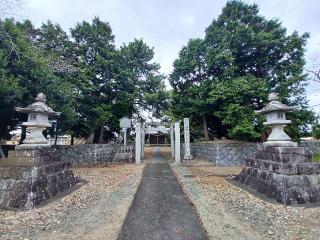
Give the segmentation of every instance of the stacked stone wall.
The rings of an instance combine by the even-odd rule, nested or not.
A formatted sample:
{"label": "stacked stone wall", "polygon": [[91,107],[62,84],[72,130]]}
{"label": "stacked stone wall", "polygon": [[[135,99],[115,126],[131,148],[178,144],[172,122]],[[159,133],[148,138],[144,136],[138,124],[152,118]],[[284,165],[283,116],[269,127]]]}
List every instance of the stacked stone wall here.
{"label": "stacked stone wall", "polygon": [[237,179],[259,192],[277,200],[277,201],[287,205],[292,204],[303,204],[316,202],[320,202],[320,163],[311,162],[311,155],[306,153],[305,149],[301,147],[265,147],[262,151],[258,151],[253,158],[247,159],[242,171],[238,176]]}
{"label": "stacked stone wall", "polygon": [[304,147],[306,152],[307,153],[312,155],[316,154],[320,154],[320,140],[316,140],[318,141],[304,141],[299,144],[300,147]]}
{"label": "stacked stone wall", "polygon": [[108,145],[94,145],[57,146],[56,148],[44,148],[9,151],[9,156],[0,160],[0,208],[13,208],[28,209],[38,205],[42,202],[53,197],[57,194],[73,186],[77,182],[70,168],[73,165],[85,165],[98,164],[112,162],[132,162],[134,153],[132,146]]}
{"label": "stacked stone wall", "polygon": [[70,168],[70,163],[66,161],[58,159],[54,149],[48,148],[49,149],[21,150],[9,151],[9,157],[0,160],[0,208],[24,208],[28,209],[40,204],[41,202],[51,198],[57,194],[73,186],[77,182]]}
{"label": "stacked stone wall", "polygon": [[56,153],[59,158],[69,162],[73,165],[84,165],[99,164],[111,162],[133,162],[134,151],[132,146],[125,146],[109,144],[89,144],[87,145],[58,146],[56,148]]}
{"label": "stacked stone wall", "polygon": [[[191,155],[193,155],[195,159],[202,159],[210,161],[220,166],[241,166],[245,164],[245,159],[253,157],[256,152],[262,149],[262,143],[256,143],[232,141],[212,141],[214,142],[198,143],[191,143]],[[320,154],[320,141],[306,141],[299,144],[302,147],[304,147],[307,154]]]}

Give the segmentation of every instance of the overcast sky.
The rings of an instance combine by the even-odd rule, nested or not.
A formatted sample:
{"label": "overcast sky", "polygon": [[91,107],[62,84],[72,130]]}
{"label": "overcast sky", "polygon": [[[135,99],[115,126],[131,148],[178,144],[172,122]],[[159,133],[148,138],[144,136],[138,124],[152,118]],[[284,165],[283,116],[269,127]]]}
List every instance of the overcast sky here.
{"label": "overcast sky", "polygon": [[[91,21],[94,16],[99,16],[101,20],[109,22],[113,30],[115,37],[115,41],[118,46],[125,42],[131,41],[135,38],[143,38],[149,45],[154,47],[155,51],[155,60],[160,63],[162,72],[167,74],[171,72],[172,68],[172,64],[182,46],[186,44],[190,38],[203,37],[205,28],[220,14],[222,7],[226,4],[226,0],[117,0],[25,0],[22,16],[31,19],[36,26],[40,26],[42,22],[49,20],[60,24],[63,28],[67,30],[72,27],[78,22],[83,20]],[[244,2],[252,3],[255,2],[259,5],[261,14],[268,18],[278,18],[291,34],[295,29],[301,34],[308,31],[311,35],[307,47],[306,58],[309,66],[312,63],[311,59],[316,58],[320,59],[320,0],[248,0]],[[307,91],[311,106],[320,104],[320,84],[314,84],[308,87]],[[320,107],[314,110],[320,111]]]}

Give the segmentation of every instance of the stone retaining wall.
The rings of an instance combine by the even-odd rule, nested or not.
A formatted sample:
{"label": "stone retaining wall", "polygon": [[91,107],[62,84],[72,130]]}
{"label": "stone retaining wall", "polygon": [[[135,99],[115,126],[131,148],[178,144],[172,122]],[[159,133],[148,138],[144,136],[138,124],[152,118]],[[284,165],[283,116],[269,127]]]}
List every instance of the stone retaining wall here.
{"label": "stone retaining wall", "polygon": [[246,158],[252,157],[254,154],[262,145],[261,143],[237,142],[228,142],[216,141],[218,142],[200,143],[191,143],[191,153],[195,158],[207,160],[215,163],[221,166],[240,166],[244,164]]}
{"label": "stone retaining wall", "polygon": [[53,197],[57,194],[66,190],[73,186],[77,182],[70,167],[72,165],[68,162],[58,158],[56,149],[49,148],[44,149],[24,149],[9,151],[9,156],[0,160],[0,208],[12,208],[29,209],[40,204],[40,203]]}
{"label": "stone retaining wall", "polygon": [[91,145],[83,145],[63,146],[29,149],[24,149],[9,151],[8,158],[4,158],[0,159],[0,208],[13,208],[28,209],[38,205],[42,202],[51,198],[57,194],[73,186],[76,182],[72,170],[70,169],[71,165],[87,165],[112,162],[132,162],[134,153],[131,146],[110,145],[102,144],[101,145],[93,144]]}
{"label": "stone retaining wall", "polygon": [[134,156],[134,151],[132,146],[124,146],[112,144],[89,144],[87,145],[80,145],[56,146],[56,152],[59,158],[69,162],[73,165],[85,165],[98,164],[112,162],[133,162]]}
{"label": "stone retaining wall", "polygon": [[304,147],[306,152],[306,153],[314,155],[315,154],[320,154],[320,140],[316,141],[304,141],[299,144],[300,147]]}
{"label": "stone retaining wall", "polygon": [[[220,166],[240,166],[244,165],[246,158],[252,158],[256,152],[262,148],[262,143],[239,142],[237,141],[213,141],[215,142],[199,143],[191,143],[191,154],[197,159],[202,159],[210,161],[215,163]],[[308,141],[300,143],[300,147],[305,147],[306,153],[311,154],[315,154],[320,153],[320,141]]]}

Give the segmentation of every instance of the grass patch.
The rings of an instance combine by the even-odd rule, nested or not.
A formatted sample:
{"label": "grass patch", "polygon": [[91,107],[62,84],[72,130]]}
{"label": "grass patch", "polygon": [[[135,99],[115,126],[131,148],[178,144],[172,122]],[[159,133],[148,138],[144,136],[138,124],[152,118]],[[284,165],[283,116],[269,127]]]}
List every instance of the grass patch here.
{"label": "grass patch", "polygon": [[316,162],[319,162],[320,164],[320,154],[315,154],[312,156],[312,160]]}

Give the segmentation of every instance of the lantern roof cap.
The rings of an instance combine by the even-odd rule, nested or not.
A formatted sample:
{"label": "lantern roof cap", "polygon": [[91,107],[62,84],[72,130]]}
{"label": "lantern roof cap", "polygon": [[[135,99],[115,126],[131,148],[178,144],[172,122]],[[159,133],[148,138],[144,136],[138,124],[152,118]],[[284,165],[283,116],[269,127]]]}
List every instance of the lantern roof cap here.
{"label": "lantern roof cap", "polygon": [[39,93],[35,99],[36,102],[24,108],[19,107],[15,107],[15,110],[19,112],[26,113],[42,113],[51,116],[57,116],[61,114],[60,112],[56,112],[54,111],[44,103],[46,103],[46,95],[42,93]]}
{"label": "lantern roof cap", "polygon": [[268,100],[270,101],[263,109],[256,111],[255,112],[259,114],[263,114],[276,111],[281,111],[288,112],[293,110],[294,108],[295,107],[288,106],[284,104],[279,101],[279,97],[277,93],[273,92],[269,94]]}

